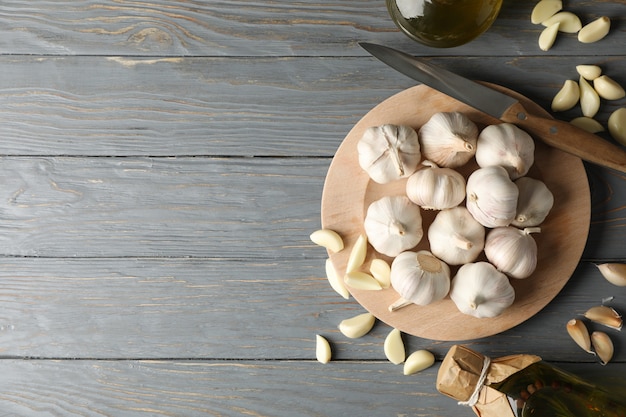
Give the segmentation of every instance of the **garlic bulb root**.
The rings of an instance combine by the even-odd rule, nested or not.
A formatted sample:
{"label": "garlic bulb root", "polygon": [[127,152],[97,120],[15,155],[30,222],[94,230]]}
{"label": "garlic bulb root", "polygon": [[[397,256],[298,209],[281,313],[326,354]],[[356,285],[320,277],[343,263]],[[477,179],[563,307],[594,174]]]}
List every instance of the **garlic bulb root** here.
{"label": "garlic bulb root", "polygon": [[515,292],[506,275],[496,270],[494,266],[487,262],[476,262],[462,265],[451,282],[450,297],[461,312],[478,318],[491,318],[499,315],[512,304],[515,298]]}
{"label": "garlic bulb root", "polygon": [[511,226],[492,229],[487,235],[484,249],[487,259],[500,271],[513,278],[522,279],[529,277],[535,271],[537,264],[537,245],[530,233],[538,233],[542,230],[538,227],[530,228],[526,228],[521,230]]}
{"label": "garlic bulb root", "polygon": [[[450,269],[448,265],[434,256],[431,252],[425,250],[414,252],[407,251],[400,254],[393,261],[391,267],[391,285],[395,290],[403,299],[415,304],[423,306],[442,299],[448,294],[450,286]],[[398,304],[394,303],[390,308],[392,310],[397,310],[401,304],[405,305],[401,300]]]}
{"label": "garlic bulb root", "polygon": [[530,168],[534,163],[534,153],[535,147],[534,142],[530,135],[523,130],[512,124],[508,123],[502,123],[500,124],[487,126],[480,133],[477,140],[476,161],[480,167],[486,167],[494,165],[498,165],[504,167],[509,174],[510,178],[514,180],[527,174]]}
{"label": "garlic bulb root", "polygon": [[371,204],[368,208],[364,222],[364,226],[368,241],[378,252],[391,257],[395,257],[400,253],[416,246],[421,240],[423,236],[421,209],[405,196],[385,196]]}
{"label": "garlic bulb root", "polygon": [[445,262],[449,265],[460,265],[465,263],[472,262],[480,255],[484,247],[485,233],[485,229],[470,213],[467,208],[461,206],[450,209],[444,210],[438,213],[428,229],[428,237],[431,252],[437,257]]}
{"label": "garlic bulb root", "polygon": [[417,168],[421,159],[420,145],[416,130],[408,126],[387,124],[366,129],[363,135],[357,144],[359,166],[367,172],[371,179],[377,183],[384,184],[411,175]]}
{"label": "garlic bulb root", "polygon": [[466,206],[468,210],[479,223],[486,227],[491,227],[507,226],[514,220],[517,209],[517,202],[519,194],[519,189],[510,178],[508,172],[501,166],[495,165],[477,169],[471,174],[467,181],[466,192]]}
{"label": "garlic bulb root", "polygon": [[554,196],[545,183],[539,180],[528,177],[523,177],[516,180],[515,183],[519,191],[515,220],[512,221],[512,225],[520,227],[530,227],[540,225],[548,215],[554,204]]}
{"label": "garlic bulb root", "polygon": [[419,129],[418,134],[421,146],[421,152],[424,158],[434,162],[441,167],[455,168],[466,164],[475,155],[478,133],[478,128],[474,122],[469,119],[466,115],[460,112],[440,112],[432,115],[430,119]]}
{"label": "garlic bulb root", "polygon": [[465,192],[466,182],[464,177],[458,172],[450,168],[441,168],[431,161],[424,161],[421,163],[427,167],[414,172],[408,179],[406,185],[406,196],[413,202],[426,210],[440,210],[458,206],[465,198]]}

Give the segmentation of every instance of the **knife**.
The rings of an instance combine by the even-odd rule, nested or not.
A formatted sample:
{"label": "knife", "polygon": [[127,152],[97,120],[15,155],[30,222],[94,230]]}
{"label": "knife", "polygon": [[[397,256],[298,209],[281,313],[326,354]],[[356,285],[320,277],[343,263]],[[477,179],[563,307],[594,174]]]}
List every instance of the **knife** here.
{"label": "knife", "polygon": [[358,44],[376,58],[405,75],[502,121],[514,124],[553,147],[574,155],[586,161],[626,173],[626,150],[567,122],[532,115],[514,98],[405,53],[385,46],[364,42]]}

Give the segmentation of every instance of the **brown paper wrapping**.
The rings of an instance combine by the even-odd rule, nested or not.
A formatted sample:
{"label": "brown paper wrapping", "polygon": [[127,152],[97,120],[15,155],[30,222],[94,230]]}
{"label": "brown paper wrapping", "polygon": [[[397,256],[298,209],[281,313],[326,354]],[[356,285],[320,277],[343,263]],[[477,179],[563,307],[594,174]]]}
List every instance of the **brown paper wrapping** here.
{"label": "brown paper wrapping", "polygon": [[[467,401],[475,391],[481,377],[485,356],[460,345],[455,345],[450,350],[441,364],[437,379],[436,386],[441,393],[462,402]],[[490,384],[500,382],[517,372],[541,360],[538,356],[521,354],[503,357],[491,360],[484,384],[480,389],[478,400],[472,408],[479,417],[516,417],[505,394],[489,387]]]}

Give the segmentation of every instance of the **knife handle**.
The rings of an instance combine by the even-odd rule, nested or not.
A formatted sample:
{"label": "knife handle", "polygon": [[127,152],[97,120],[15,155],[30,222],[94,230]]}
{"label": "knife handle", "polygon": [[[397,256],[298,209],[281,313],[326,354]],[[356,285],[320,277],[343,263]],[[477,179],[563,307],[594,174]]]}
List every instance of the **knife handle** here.
{"label": "knife handle", "polygon": [[501,120],[514,124],[553,147],[574,155],[586,161],[626,173],[626,150],[612,143],[567,122],[535,116],[529,113],[519,102],[510,107],[503,113]]}

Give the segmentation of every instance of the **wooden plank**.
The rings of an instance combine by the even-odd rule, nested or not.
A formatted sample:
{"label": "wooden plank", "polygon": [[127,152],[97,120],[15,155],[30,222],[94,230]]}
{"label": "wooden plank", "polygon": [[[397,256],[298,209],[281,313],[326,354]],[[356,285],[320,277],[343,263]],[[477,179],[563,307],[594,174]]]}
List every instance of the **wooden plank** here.
{"label": "wooden plank", "polygon": [[[420,53],[448,55],[451,50],[431,48],[419,45],[400,33],[390,19],[383,0],[350,1],[326,0],[311,2],[307,1],[285,4],[262,0],[177,2],[164,0],[147,2],[127,1],[84,1],[79,3],[65,0],[53,2],[33,1],[5,1],[0,7],[0,54],[51,55],[139,55],[178,56],[219,55],[258,56],[264,55],[301,56],[323,55],[328,56],[365,55],[356,42],[363,40],[400,45]],[[501,14],[491,30],[470,44],[452,49],[456,55],[510,55],[543,55],[536,42],[543,27],[529,23],[533,2],[504,2]],[[617,28],[602,42],[591,45],[579,44],[574,35],[562,35],[549,53],[571,55],[596,54],[618,55],[626,41],[626,32]],[[619,2],[595,2],[587,0],[566,5],[566,10],[577,13],[585,23],[603,14],[617,19],[624,13],[623,4]]]}
{"label": "wooden plank", "polygon": [[[325,365],[309,362],[257,362],[235,361],[231,362],[127,361],[5,361],[0,379],[4,388],[0,396],[0,405],[5,415],[39,417],[55,415],[72,416],[123,416],[133,417],[163,415],[206,416],[297,416],[345,415],[347,409],[350,415],[393,415],[431,417],[458,415],[473,416],[472,411],[436,391],[434,387],[438,365],[413,376],[403,376],[399,366],[381,362],[342,362]],[[564,369],[598,384],[626,387],[623,377],[626,367],[625,363],[604,368],[590,365],[556,364]]]}
{"label": "wooden plank", "polygon": [[[336,360],[385,360],[383,342],[391,327],[379,321],[369,334],[359,339],[348,339],[339,332],[337,326],[343,320],[366,311],[352,299],[345,300],[332,291],[324,275],[323,260],[245,260],[141,258],[77,259],[42,258],[2,259],[0,271],[0,334],[2,338],[0,356],[6,358],[145,358],[200,358],[233,360],[314,359],[315,334],[321,334],[330,340]],[[469,334],[465,343],[487,354],[523,353],[530,349],[547,360],[595,363],[596,359],[583,351],[570,339],[564,324],[612,295],[617,298],[609,304],[622,313],[626,311],[623,290],[604,281],[593,264],[583,263],[565,288],[544,310],[521,325],[493,337],[475,340]],[[424,348],[432,350],[440,360],[455,342],[440,342],[404,335],[408,352]],[[618,348],[625,343],[625,334],[605,328],[617,347],[615,361],[626,362],[626,350]],[[590,330],[600,330],[601,326],[588,323]]]}
{"label": "wooden plank", "polygon": [[[196,58],[82,57],[30,57],[0,56],[0,138],[0,155],[141,156],[223,156],[332,156],[353,125],[378,103],[415,83],[372,58]],[[551,57],[549,65],[535,58],[467,58],[451,57],[432,59],[433,63],[444,66],[470,78],[490,81],[514,89],[547,108],[566,79],[577,79],[575,66],[581,63],[601,65],[607,75],[626,86],[621,70],[626,64],[626,57],[595,56],[591,57]],[[613,110],[626,104],[626,99],[603,103],[597,119],[604,124]],[[580,107],[556,116],[567,121],[581,114]]]}

